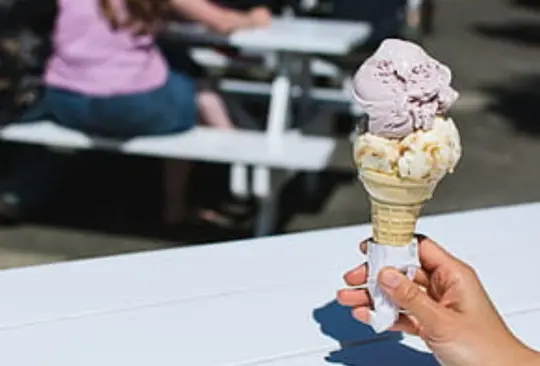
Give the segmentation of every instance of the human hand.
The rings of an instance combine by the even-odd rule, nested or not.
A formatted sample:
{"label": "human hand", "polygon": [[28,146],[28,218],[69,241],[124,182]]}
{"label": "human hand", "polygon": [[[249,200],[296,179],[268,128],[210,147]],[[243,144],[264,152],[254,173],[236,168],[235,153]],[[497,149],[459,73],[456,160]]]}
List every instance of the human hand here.
{"label": "human hand", "polygon": [[256,27],[265,27],[269,25],[271,21],[272,17],[272,16],[271,12],[265,7],[259,6],[250,10],[248,14],[251,20],[252,25]]}
{"label": "human hand", "polygon": [[[418,237],[421,267],[417,272],[413,282],[393,268],[385,268],[379,273],[378,283],[389,298],[404,310],[391,330],[400,331],[420,336],[442,364],[446,366],[457,366],[540,365],[540,355],[529,349],[513,336],[494,307],[473,269],[448,253],[433,241],[424,237]],[[337,294],[338,303],[352,307],[353,316],[358,320],[365,323],[369,323],[370,298],[366,289],[342,289]],[[350,286],[359,286],[365,284],[367,277],[367,269],[365,264],[345,273],[344,280]],[[361,249],[365,254],[367,246],[365,241],[361,245]]]}

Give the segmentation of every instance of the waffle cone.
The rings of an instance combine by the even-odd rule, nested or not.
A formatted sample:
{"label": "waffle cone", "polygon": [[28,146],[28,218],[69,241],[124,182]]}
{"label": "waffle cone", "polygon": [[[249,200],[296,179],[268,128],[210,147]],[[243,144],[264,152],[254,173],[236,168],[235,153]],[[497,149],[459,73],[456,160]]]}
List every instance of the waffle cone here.
{"label": "waffle cone", "polygon": [[371,214],[373,233],[373,240],[379,244],[395,246],[409,245],[414,235],[417,221],[424,203],[431,198],[438,182],[431,180],[419,181],[405,180],[398,177],[367,170],[360,170],[359,177],[370,197],[371,205]]}

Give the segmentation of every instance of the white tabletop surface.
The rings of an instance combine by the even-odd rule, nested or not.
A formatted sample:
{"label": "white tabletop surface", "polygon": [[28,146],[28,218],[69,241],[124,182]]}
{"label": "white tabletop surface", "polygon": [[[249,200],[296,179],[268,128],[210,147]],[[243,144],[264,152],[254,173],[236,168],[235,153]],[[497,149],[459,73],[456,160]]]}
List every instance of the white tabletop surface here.
{"label": "white tabletop surface", "polygon": [[341,55],[347,54],[354,46],[364,43],[370,35],[371,29],[367,23],[307,19],[295,18],[287,19],[274,19],[268,28],[264,28],[240,30],[232,34],[230,38],[231,44],[241,47],[259,49],[267,49],[287,51],[298,53],[315,53]]}
{"label": "white tabletop surface", "polygon": [[232,46],[251,50],[272,51],[286,51],[294,53],[310,53],[332,55],[346,55],[354,46],[362,44],[367,40],[371,33],[371,27],[366,23],[360,22],[336,21],[296,18],[274,18],[269,27],[239,30],[227,37],[222,37],[211,34],[201,26],[178,24],[172,24],[169,28],[169,33],[182,35],[190,39],[212,43],[227,43]]}
{"label": "white tabletop surface", "polygon": [[[394,336],[373,343],[374,333],[350,318],[349,311],[333,302],[336,289],[343,286],[341,276],[344,271],[363,260],[357,249],[357,241],[369,235],[369,225],[229,243],[175,249],[5,271],[0,272],[0,357],[7,364],[21,366],[48,365],[62,366],[127,365],[270,365],[287,366],[339,364],[348,365],[435,365],[434,361],[419,340],[409,337],[399,340]],[[514,331],[530,345],[540,348],[540,293],[529,289],[540,275],[538,263],[540,249],[535,241],[540,231],[536,218],[540,216],[540,203],[520,206],[422,218],[419,230],[438,239],[452,252],[474,265],[492,297]]]}

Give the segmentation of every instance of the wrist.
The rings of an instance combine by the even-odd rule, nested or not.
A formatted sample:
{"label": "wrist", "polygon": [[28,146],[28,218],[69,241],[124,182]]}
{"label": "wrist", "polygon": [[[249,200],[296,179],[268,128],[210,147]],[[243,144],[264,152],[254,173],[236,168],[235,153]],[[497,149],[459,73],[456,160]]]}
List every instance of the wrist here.
{"label": "wrist", "polygon": [[540,353],[528,347],[516,339],[516,344],[513,349],[514,350],[509,353],[509,357],[507,365],[526,366],[540,366]]}
{"label": "wrist", "polygon": [[[521,366],[540,366],[540,353],[530,348],[520,341],[519,339],[509,332],[505,334],[498,333],[497,337],[493,338],[485,337],[481,352],[476,353],[476,356],[470,366],[481,366],[485,365],[500,366],[506,366],[510,365]],[[473,347],[470,351],[475,351]]]}
{"label": "wrist", "polygon": [[524,356],[522,365],[525,366],[540,366],[540,353],[534,350],[527,348],[527,352]]}

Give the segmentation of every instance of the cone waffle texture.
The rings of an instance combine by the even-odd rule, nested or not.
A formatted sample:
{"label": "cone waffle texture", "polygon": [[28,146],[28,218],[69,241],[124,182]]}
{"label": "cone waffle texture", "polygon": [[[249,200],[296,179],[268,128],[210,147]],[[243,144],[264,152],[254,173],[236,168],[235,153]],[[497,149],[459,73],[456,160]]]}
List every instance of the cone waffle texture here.
{"label": "cone waffle texture", "polygon": [[359,177],[370,197],[373,234],[373,240],[377,243],[384,245],[399,246],[405,246],[411,243],[415,230],[417,221],[424,203],[431,198],[438,181],[419,181],[405,180],[396,176],[392,176],[370,170],[360,170]]}

